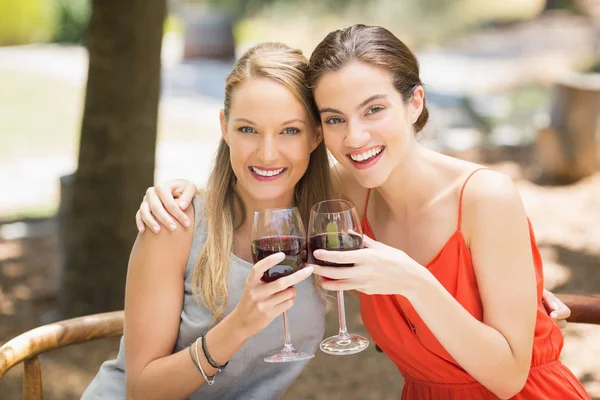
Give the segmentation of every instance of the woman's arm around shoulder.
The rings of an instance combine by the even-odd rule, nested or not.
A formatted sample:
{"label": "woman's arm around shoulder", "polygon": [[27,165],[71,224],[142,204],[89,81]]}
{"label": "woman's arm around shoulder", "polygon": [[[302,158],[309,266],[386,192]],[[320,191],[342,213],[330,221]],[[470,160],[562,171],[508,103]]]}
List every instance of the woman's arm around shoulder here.
{"label": "woman's arm around shoulder", "polygon": [[125,302],[125,319],[126,379],[128,398],[133,399],[170,398],[186,398],[203,383],[186,350],[172,355],[178,335],[184,293],[184,274],[189,255],[194,228],[194,210],[191,206],[185,212],[192,222],[191,227],[178,229],[172,232],[164,228],[157,235],[149,232],[139,234],[130,256],[127,278]]}

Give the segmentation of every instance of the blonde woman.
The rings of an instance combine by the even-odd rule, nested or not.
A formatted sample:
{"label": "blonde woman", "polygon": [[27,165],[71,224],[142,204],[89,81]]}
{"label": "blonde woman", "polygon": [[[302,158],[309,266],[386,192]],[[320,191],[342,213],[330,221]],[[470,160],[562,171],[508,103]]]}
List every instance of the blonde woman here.
{"label": "blonde woman", "polygon": [[240,398],[267,399],[280,397],[305,366],[307,361],[274,365],[263,362],[264,356],[279,351],[283,335],[281,323],[272,323],[284,310],[288,312],[295,348],[313,354],[323,337],[325,305],[310,276],[313,268],[305,268],[271,283],[263,283],[260,279],[264,272],[283,258],[277,253],[253,265],[250,251],[252,218],[255,210],[297,206],[306,222],[311,204],[330,197],[331,180],[326,151],[318,126],[318,118],[310,91],[305,82],[307,61],[301,52],[280,44],[263,44],[250,49],[236,64],[226,82],[224,107],[220,116],[222,137],[206,191],[188,198],[192,205],[185,210],[187,226],[173,231],[162,229],[158,235],[140,233],[132,250],[127,277],[125,309],[125,329],[117,359],[105,362],[83,395],[83,399],[236,399]]}

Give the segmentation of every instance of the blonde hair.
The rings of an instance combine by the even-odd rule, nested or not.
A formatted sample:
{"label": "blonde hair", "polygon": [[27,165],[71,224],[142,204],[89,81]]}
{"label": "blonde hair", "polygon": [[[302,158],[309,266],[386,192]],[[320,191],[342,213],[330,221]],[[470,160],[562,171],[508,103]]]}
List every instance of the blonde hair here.
{"label": "blonde hair", "polygon": [[[193,278],[194,295],[207,306],[214,316],[215,320],[220,318],[228,299],[227,278],[235,234],[245,219],[246,213],[242,200],[235,190],[236,177],[230,162],[230,150],[226,142],[221,138],[206,190],[204,211],[207,224],[207,238],[194,271]],[[269,78],[282,85],[292,92],[305,108],[314,126],[319,125],[319,116],[311,91],[306,82],[306,74],[308,63],[302,52],[279,43],[262,43],[248,50],[236,63],[226,82],[224,105],[224,114],[228,120],[233,91],[240,85],[253,78]],[[299,209],[304,223],[307,227],[311,206],[318,202],[332,197],[333,187],[326,148],[322,140],[317,148],[311,153],[307,170],[295,187],[295,204]]]}

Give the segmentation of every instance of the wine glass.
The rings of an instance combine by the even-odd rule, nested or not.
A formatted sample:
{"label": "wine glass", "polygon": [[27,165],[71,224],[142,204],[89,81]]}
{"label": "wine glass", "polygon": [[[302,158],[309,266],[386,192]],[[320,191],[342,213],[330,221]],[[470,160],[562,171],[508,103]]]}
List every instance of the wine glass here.
{"label": "wine glass", "polygon": [[[338,264],[315,259],[312,252],[319,249],[339,251],[357,250],[363,247],[362,229],[354,205],[346,200],[335,199],[319,202],[312,207],[309,224],[309,254],[311,262],[320,266],[337,267],[351,267],[355,264]],[[369,340],[360,335],[348,333],[346,323],[343,291],[337,291],[337,297],[339,320],[339,333],[322,341],[319,348],[324,352],[333,355],[347,355],[359,353],[367,348],[369,344]]]}
{"label": "wine glass", "polygon": [[[306,233],[298,209],[294,207],[289,209],[269,209],[255,212],[252,230],[252,256],[254,264],[272,254],[280,252],[285,253],[285,259],[265,272],[261,278],[264,283],[272,282],[282,277],[289,275],[306,266],[307,256]],[[291,342],[291,338],[288,323],[287,312],[283,312],[284,346],[280,352],[272,356],[265,358],[266,362],[273,363],[301,361],[313,358],[315,354],[308,354],[295,349]]]}

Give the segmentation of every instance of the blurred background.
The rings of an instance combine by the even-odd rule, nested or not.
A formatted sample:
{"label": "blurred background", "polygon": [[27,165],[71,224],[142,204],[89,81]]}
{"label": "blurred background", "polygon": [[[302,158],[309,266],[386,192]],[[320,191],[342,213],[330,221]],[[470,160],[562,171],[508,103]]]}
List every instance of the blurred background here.
{"label": "blurred background", "polygon": [[[0,0],[0,344],[33,327],[64,318],[122,308],[123,288],[128,255],[136,233],[134,215],[148,185],[173,178],[184,178],[204,184],[219,137],[218,112],[222,106],[224,82],[235,60],[247,48],[261,41],[280,41],[302,49],[308,57],[316,44],[330,31],[356,23],[383,25],[397,35],[418,54],[431,117],[421,139],[425,145],[458,157],[485,164],[510,175],[517,184],[533,224],[545,262],[546,287],[556,292],[600,295],[600,190],[598,118],[600,107],[600,1],[592,0],[220,0]],[[398,399],[403,381],[391,362],[374,348],[345,359],[318,353],[284,398],[288,399]],[[117,355],[118,340],[107,340],[60,350],[41,357],[46,399],[77,399],[104,361]],[[595,399],[600,399],[600,326],[568,326],[563,359]],[[17,367],[0,380],[0,399],[20,399],[22,368]],[[356,300],[346,297],[350,330],[365,334]],[[327,334],[337,332],[337,314],[333,306],[328,314]]]}

